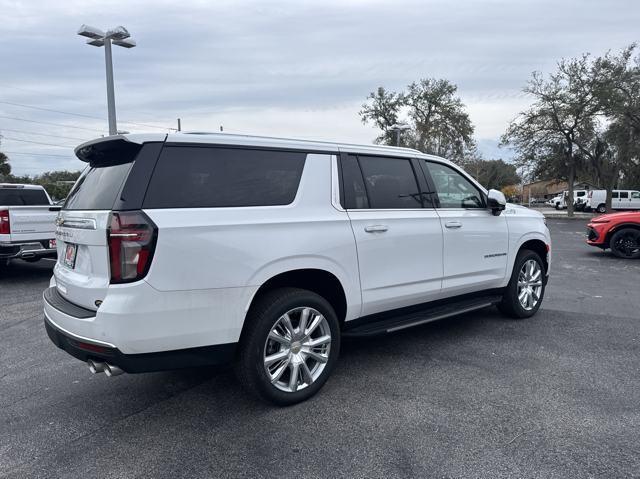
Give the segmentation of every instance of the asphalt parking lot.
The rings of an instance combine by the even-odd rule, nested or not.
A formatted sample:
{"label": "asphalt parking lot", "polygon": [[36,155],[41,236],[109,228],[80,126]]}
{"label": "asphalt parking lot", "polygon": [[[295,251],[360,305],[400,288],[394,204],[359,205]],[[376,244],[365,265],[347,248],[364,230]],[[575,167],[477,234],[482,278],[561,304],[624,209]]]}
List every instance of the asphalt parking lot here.
{"label": "asphalt parking lot", "polygon": [[449,478],[538,477],[543,478],[640,477],[640,261],[624,261],[584,244],[584,220],[549,220],[553,238],[553,269],[542,310],[532,319],[521,321],[506,320],[493,308],[368,341],[345,342],[338,368],[320,394],[305,403],[281,410],[247,398],[228,369],[202,369],[117,377],[93,376],[84,365],[51,345],[42,325],[41,294],[48,284],[52,263],[16,264],[0,276],[0,477],[420,477]]}

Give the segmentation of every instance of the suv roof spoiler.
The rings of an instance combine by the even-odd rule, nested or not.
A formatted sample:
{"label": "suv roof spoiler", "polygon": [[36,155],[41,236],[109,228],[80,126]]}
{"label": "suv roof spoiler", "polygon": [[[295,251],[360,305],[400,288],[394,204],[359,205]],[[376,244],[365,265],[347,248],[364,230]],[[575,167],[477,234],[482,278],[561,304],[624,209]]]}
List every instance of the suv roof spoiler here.
{"label": "suv roof spoiler", "polygon": [[[146,135],[133,135],[133,137],[122,135],[114,135],[106,137],[99,138],[83,143],[76,147],[74,151],[78,159],[91,165],[100,165],[126,163],[132,161],[139,151],[146,138]],[[158,140],[157,134],[153,139]]]}

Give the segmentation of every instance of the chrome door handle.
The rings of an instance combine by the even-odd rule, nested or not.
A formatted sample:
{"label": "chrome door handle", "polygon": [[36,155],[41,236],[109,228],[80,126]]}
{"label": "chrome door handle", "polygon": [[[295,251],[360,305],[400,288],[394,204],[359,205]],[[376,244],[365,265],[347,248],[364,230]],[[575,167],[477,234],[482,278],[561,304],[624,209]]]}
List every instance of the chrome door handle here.
{"label": "chrome door handle", "polygon": [[458,221],[449,221],[445,223],[445,227],[448,228],[453,229],[457,229],[462,227],[462,223]]}
{"label": "chrome door handle", "polygon": [[385,232],[389,229],[387,225],[369,225],[371,226],[367,226],[364,228],[365,232],[371,233],[380,232]]}

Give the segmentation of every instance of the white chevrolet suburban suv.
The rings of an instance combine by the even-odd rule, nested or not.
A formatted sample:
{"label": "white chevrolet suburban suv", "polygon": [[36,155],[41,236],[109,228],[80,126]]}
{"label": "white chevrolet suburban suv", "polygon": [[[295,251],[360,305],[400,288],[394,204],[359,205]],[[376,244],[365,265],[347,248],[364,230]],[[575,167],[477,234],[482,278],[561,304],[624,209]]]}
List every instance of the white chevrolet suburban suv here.
{"label": "white chevrolet suburban suv", "polygon": [[89,365],[91,371],[111,375],[234,362],[241,384],[264,399],[284,406],[304,400],[319,391],[336,365],[342,337],[378,335],[494,305],[513,319],[530,317],[540,308],[549,271],[550,236],[541,213],[506,203],[500,191],[486,191],[459,167],[444,159],[409,149],[217,134],[132,135],[103,138],[78,146],[75,155],[89,164],[71,192],[57,219],[58,260],[49,289],[44,292],[45,326],[53,343]]}

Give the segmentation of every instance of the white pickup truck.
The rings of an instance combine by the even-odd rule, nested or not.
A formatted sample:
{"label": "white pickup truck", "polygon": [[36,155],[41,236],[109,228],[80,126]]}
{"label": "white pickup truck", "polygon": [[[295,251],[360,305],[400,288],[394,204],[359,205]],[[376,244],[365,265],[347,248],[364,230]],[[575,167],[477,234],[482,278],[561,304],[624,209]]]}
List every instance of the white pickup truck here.
{"label": "white pickup truck", "polygon": [[8,184],[0,183],[0,266],[6,265],[10,259],[19,259],[34,262],[46,257],[57,258],[55,243],[55,221],[60,207],[52,205],[51,199],[43,187],[36,185]]}

